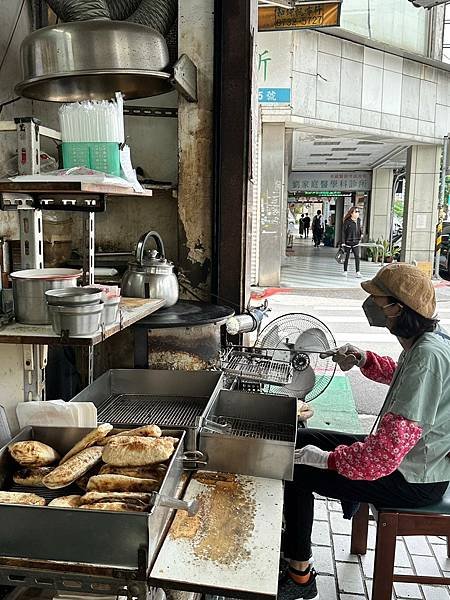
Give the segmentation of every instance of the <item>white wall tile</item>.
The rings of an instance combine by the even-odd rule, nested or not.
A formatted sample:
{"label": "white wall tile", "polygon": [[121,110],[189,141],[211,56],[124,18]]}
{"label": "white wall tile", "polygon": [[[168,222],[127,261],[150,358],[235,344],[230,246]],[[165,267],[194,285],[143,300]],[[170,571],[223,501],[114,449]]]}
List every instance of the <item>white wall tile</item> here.
{"label": "white wall tile", "polygon": [[435,124],[427,121],[419,121],[418,124],[418,135],[427,137],[431,137],[434,138],[435,134]]}
{"label": "white wall tile", "polygon": [[329,34],[319,33],[318,46],[318,50],[324,52],[335,55],[340,56],[341,54],[342,40]]}
{"label": "white wall tile", "polygon": [[421,80],[408,76],[404,76],[402,79],[402,89],[401,112],[401,116],[418,119],[419,110],[420,82]]}
{"label": "white wall tile", "polygon": [[387,113],[393,115],[400,115],[402,83],[402,76],[400,73],[389,71],[383,71],[383,88],[382,111],[383,113]]}
{"label": "white wall tile", "polygon": [[381,127],[381,112],[378,112],[366,110],[361,110],[361,126],[368,127],[380,129]]}
{"label": "white wall tile", "polygon": [[317,74],[317,58],[318,36],[317,32],[309,30],[303,30],[294,32],[294,46],[293,69],[304,73]]}
{"label": "white wall tile", "polygon": [[403,58],[389,53],[384,53],[384,69],[400,73],[404,72],[403,71]]}
{"label": "white wall tile", "polygon": [[420,88],[420,95],[419,118],[426,121],[435,121],[435,109],[437,93],[437,88],[436,84],[428,81],[422,80]]}
{"label": "white wall tile", "polygon": [[425,80],[433,82],[437,82],[437,74],[438,70],[435,68],[428,65],[423,65],[422,70],[422,75]]}
{"label": "white wall tile", "polygon": [[342,41],[342,57],[357,61],[362,62],[364,58],[364,48],[362,45],[347,41]]}
{"label": "white wall tile", "polygon": [[340,123],[346,124],[359,125],[361,124],[361,109],[352,107],[340,106],[340,115],[339,119]]}
{"label": "white wall tile", "polygon": [[327,102],[317,101],[316,112],[316,118],[323,120],[331,121],[335,123],[339,122],[339,105]]}
{"label": "white wall tile", "polygon": [[438,137],[442,137],[447,134],[448,130],[448,115],[449,111],[448,107],[438,104],[436,106],[435,131],[435,135]]}
{"label": "white wall tile", "polygon": [[383,57],[383,52],[370,48],[366,47],[364,49],[364,63],[369,65],[378,67],[382,68],[384,60]]}
{"label": "white wall tile", "polygon": [[383,70],[380,68],[365,64],[363,68],[362,100],[362,109],[381,111],[382,104],[383,82]]}
{"label": "white wall tile", "polygon": [[318,53],[317,78],[317,99],[322,101],[339,103],[341,78],[341,58],[325,53],[320,52]]}
{"label": "white wall tile", "polygon": [[437,103],[448,106],[450,105],[450,78],[448,73],[440,70],[438,70],[437,91]]}
{"label": "white wall tile", "polygon": [[421,64],[411,60],[405,59],[404,58],[403,65],[403,74],[419,78],[421,77]]}
{"label": "white wall tile", "polygon": [[408,133],[410,134],[417,135],[418,131],[418,121],[419,120],[406,117],[401,117],[400,122],[400,131],[404,133]]}
{"label": "white wall tile", "polygon": [[398,132],[400,128],[400,116],[388,114],[383,113],[381,119],[381,129],[391,131]]}
{"label": "white wall tile", "polygon": [[340,103],[345,106],[360,108],[362,99],[362,63],[360,63],[346,59],[342,59],[341,68],[341,78]]}
{"label": "white wall tile", "polygon": [[292,79],[292,100],[294,112],[297,116],[315,117],[316,105],[316,82],[317,78],[315,75],[299,73],[294,72]]}

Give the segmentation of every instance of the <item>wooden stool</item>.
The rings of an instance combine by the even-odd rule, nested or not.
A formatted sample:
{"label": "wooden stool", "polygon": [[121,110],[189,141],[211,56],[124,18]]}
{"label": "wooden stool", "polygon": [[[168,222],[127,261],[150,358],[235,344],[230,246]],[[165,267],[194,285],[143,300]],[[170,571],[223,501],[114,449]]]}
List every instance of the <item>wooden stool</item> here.
{"label": "wooden stool", "polygon": [[[447,540],[447,553],[450,558],[450,485],[442,500],[436,504],[416,509],[384,509],[376,510],[371,504],[370,508],[377,522],[377,529],[373,583],[372,600],[392,600],[393,582],[403,582],[434,585],[450,585],[450,578],[409,575],[399,575],[394,573],[394,566],[396,543],[396,536],[417,536],[424,535],[445,536]],[[365,554],[367,550],[367,544],[369,513],[369,504],[362,504],[359,510],[352,520],[351,554]]]}

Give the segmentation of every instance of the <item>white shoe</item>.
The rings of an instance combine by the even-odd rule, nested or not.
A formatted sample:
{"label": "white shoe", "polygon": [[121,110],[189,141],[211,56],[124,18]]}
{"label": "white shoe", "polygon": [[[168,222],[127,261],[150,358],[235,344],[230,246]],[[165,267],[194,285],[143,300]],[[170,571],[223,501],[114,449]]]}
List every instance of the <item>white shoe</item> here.
{"label": "white shoe", "polygon": [[348,273],[345,271],[344,270],[343,275],[346,279],[348,277]]}
{"label": "white shoe", "polygon": [[362,278],[362,276],[360,272],[356,272],[356,278]]}

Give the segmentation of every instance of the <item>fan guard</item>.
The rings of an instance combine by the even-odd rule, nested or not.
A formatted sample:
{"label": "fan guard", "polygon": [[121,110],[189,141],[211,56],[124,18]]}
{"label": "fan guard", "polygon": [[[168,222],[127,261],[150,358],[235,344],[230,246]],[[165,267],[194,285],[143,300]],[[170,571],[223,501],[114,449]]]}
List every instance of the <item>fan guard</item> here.
{"label": "fan guard", "polygon": [[[277,318],[267,325],[261,332],[255,344],[255,348],[268,349],[273,349],[272,360],[290,361],[294,369],[294,376],[292,382],[283,386],[264,384],[264,392],[274,394],[294,396],[308,402],[322,394],[331,382],[337,366],[330,357],[321,360],[318,353],[336,347],[336,342],[333,335],[327,326],[320,320],[310,315],[302,313],[291,313]],[[302,352],[302,348],[306,350],[317,350],[317,353]]]}

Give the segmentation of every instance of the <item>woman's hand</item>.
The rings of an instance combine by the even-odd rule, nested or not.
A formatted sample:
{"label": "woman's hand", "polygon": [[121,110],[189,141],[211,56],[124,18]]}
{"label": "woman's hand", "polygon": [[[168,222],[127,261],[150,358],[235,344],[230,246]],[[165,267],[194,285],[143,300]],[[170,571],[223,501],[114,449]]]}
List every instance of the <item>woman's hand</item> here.
{"label": "woman's hand", "polygon": [[335,350],[331,350],[326,352],[320,353],[320,358],[324,359],[332,355],[332,361],[338,364],[342,371],[350,371],[354,366],[363,367],[366,361],[366,353],[362,350],[350,344],[346,344]]}
{"label": "woman's hand", "polygon": [[330,452],[321,449],[316,446],[312,445],[308,445],[300,449],[295,450],[294,459],[294,464],[300,464],[315,467],[321,469],[328,469],[328,459]]}

